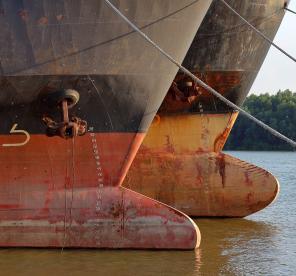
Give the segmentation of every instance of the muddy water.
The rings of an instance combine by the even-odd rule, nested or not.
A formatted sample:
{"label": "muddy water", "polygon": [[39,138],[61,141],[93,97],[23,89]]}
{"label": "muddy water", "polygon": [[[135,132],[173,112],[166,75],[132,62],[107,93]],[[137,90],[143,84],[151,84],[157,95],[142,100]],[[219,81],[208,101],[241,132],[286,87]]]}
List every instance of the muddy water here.
{"label": "muddy water", "polygon": [[273,172],[281,182],[281,193],[276,202],[270,207],[245,219],[223,219],[217,220],[203,219],[196,220],[202,233],[202,243],[201,248],[195,251],[108,251],[94,250],[72,250],[68,251],[52,250],[4,249],[0,250],[0,275],[105,275],[109,276],[116,275],[296,275],[296,153],[240,152],[232,152],[233,155],[261,166]]}

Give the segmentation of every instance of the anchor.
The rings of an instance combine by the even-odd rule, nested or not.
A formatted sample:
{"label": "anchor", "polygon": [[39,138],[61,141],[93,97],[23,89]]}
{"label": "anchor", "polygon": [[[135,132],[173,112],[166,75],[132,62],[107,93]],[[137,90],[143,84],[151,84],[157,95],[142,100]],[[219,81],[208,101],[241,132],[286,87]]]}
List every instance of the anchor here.
{"label": "anchor", "polygon": [[59,136],[65,139],[73,138],[77,136],[83,136],[87,131],[87,122],[75,116],[69,117],[69,109],[73,108],[78,102],[80,97],[78,92],[72,89],[63,90],[57,91],[53,93],[48,94],[45,100],[47,102],[52,106],[58,106],[61,111],[61,122],[57,122],[51,117],[47,115],[43,116],[42,120],[47,127],[46,132],[49,137],[55,136]]}

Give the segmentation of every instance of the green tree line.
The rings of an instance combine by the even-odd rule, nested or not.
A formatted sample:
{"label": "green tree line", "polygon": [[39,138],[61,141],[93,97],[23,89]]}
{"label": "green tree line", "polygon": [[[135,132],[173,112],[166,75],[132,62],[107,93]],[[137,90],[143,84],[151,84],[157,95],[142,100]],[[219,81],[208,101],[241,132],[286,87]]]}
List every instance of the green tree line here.
{"label": "green tree line", "polygon": [[[246,100],[243,106],[244,109],[254,116],[293,140],[296,140],[296,94],[289,90],[281,91],[274,95],[267,94],[257,95],[251,94]],[[286,143],[275,137],[242,115],[239,115],[236,123],[223,150],[293,150],[293,148]]]}

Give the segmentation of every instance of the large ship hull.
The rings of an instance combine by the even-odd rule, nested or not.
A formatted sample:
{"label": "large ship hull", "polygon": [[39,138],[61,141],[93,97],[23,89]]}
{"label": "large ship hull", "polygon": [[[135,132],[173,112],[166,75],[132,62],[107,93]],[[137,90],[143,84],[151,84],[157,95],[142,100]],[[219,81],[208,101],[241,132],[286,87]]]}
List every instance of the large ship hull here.
{"label": "large ship hull", "polygon": [[[0,21],[1,25],[0,110],[1,177],[0,186],[0,246],[28,246],[134,248],[195,248],[199,243],[200,238],[198,228],[188,217],[172,208],[124,188],[120,186],[154,116],[177,70],[171,63],[134,31],[102,0],[73,0],[42,1],[32,0],[23,1],[1,0],[0,5]],[[119,0],[115,4],[128,18],[142,29],[148,36],[181,62],[186,53],[211,1],[195,1],[161,0],[145,1]],[[87,132],[82,136],[74,136],[74,129],[54,128],[61,125],[61,111],[65,122],[68,115],[87,124]],[[52,105],[58,91],[69,91],[78,90],[80,99],[74,108],[67,110],[68,101]]]}
{"label": "large ship hull", "polygon": [[210,116],[199,115],[185,115],[161,117],[159,123],[153,123],[130,169],[124,182],[124,186],[174,207],[190,216],[197,217],[243,217],[259,211],[266,207],[274,201],[279,192],[279,184],[275,177],[267,171],[254,165],[231,156],[221,151],[238,113],[230,114],[214,114]]}
{"label": "large ship hull", "polygon": [[[268,172],[251,164],[244,162],[221,152],[229,134],[237,117],[237,113],[203,89],[196,86],[190,78],[179,72],[164,101],[155,120],[155,124],[151,128],[132,166],[124,185],[149,196],[176,207],[192,216],[242,217],[251,214],[264,208],[274,200],[279,190],[279,185],[276,179]],[[188,52],[183,64],[189,70],[228,99],[238,105],[243,103],[270,47],[269,43],[265,41],[219,0],[213,2]],[[280,0],[256,1],[241,1],[229,0],[228,3],[245,18],[272,40],[279,27],[284,14],[284,8],[286,1]]]}

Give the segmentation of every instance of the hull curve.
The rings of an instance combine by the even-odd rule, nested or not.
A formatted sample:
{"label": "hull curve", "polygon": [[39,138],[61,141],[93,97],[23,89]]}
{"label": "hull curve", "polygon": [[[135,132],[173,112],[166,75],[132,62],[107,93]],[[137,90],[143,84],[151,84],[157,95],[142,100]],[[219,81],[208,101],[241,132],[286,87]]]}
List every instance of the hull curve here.
{"label": "hull curve", "polygon": [[[45,246],[127,248],[173,248],[192,249],[199,244],[199,232],[194,223],[186,216],[165,205],[126,190],[120,186],[147,130],[178,69],[149,45],[110,9],[103,0],[60,0],[56,1],[40,0],[19,1],[0,0],[1,43],[0,56],[0,114],[1,124],[0,129],[2,174],[0,183],[1,229],[0,246]],[[152,39],[181,62],[186,53],[211,1],[196,1],[160,0],[146,1],[121,0],[116,2],[117,7]],[[79,102],[69,111],[69,115],[87,122],[87,134],[66,140],[59,137],[47,137],[44,118],[52,118],[51,127],[60,120],[62,108],[64,122],[67,118],[65,109],[59,105],[54,106],[46,100],[58,90],[77,90],[80,96]],[[69,240],[65,238],[70,220],[74,230]],[[179,43],[173,43],[177,37]]]}
{"label": "hull curve", "polygon": [[[194,216],[207,216],[242,217],[263,209],[275,199],[279,189],[278,180],[268,172],[251,164],[246,163],[221,152],[238,114],[205,90],[195,85],[191,79],[179,71],[160,108],[154,124],[149,131],[130,170],[124,185],[159,200],[176,207],[188,214]],[[207,14],[202,23],[184,60],[183,65],[193,73],[228,99],[238,105],[242,104],[248,93],[271,45],[265,41],[245,24],[219,0],[214,0],[211,5]],[[283,18],[286,1],[282,0],[252,1],[245,0],[241,1],[230,0],[226,2],[268,37],[273,40]]]}

